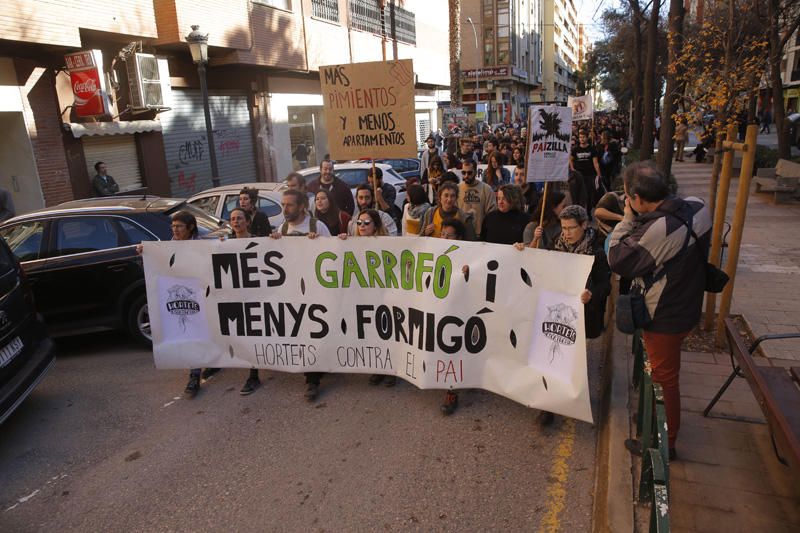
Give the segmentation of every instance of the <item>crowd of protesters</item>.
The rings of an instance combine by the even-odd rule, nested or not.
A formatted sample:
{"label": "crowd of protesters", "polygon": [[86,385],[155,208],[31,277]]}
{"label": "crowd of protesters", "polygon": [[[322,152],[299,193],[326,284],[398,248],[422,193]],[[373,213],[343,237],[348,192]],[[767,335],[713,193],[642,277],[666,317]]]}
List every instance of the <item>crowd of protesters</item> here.
{"label": "crowd of protesters", "polygon": [[[569,180],[549,183],[545,196],[539,184],[528,181],[525,160],[525,128],[446,138],[429,137],[420,158],[422,169],[420,182],[409,181],[401,218],[395,219],[396,188],[383,183],[381,168],[372,168],[366,182],[355,188],[355,196],[335,174],[335,161],[322,161],[320,179],[307,185],[299,173],[288,175],[282,201],[284,223],[275,229],[254,207],[256,190],[242,189],[239,207],[230,212],[231,238],[268,235],[275,239],[288,236],[356,238],[401,236],[441,238],[511,245],[523,252],[527,247],[592,256],[595,260],[581,297],[584,308],[586,338],[598,338],[605,328],[604,317],[612,270],[622,275],[621,290],[637,284],[660,261],[667,262],[647,246],[659,246],[647,239],[668,209],[679,210],[676,220],[695,219],[687,227],[707,240],[708,222],[702,208],[669,195],[666,178],[649,162],[629,166],[622,181],[618,179],[621,169],[620,140],[621,126],[611,120],[592,143],[589,131],[577,130],[571,153]],[[670,273],[650,312],[657,320],[655,331],[645,333],[645,341],[654,349],[654,379],[664,381],[670,432],[670,447],[673,454],[679,421],[679,396],[676,383],[675,346],[691,326],[686,319],[696,314],[696,294],[688,304],[679,296],[663,293],[683,274]],[[696,267],[698,237],[694,237],[693,255],[686,259],[688,238],[682,241],[681,223],[666,219],[672,255],[683,257],[682,273]],[[174,240],[196,239],[196,225],[187,212],[176,213],[173,223]],[[218,369],[192,369],[185,394],[195,396],[201,383]],[[306,373],[306,398],[313,402],[318,396],[322,373]],[[447,392],[440,409],[445,415],[455,412],[459,395],[453,390]],[[240,394],[251,394],[260,384],[258,370],[251,370]],[[373,374],[368,383],[394,386],[396,378]],[[545,425],[553,422],[553,414],[542,411],[538,420]],[[671,318],[672,308],[680,308],[684,316]],[[639,259],[649,253],[651,262]],[[479,180],[478,167],[485,169]],[[661,308],[668,301],[670,309]]]}

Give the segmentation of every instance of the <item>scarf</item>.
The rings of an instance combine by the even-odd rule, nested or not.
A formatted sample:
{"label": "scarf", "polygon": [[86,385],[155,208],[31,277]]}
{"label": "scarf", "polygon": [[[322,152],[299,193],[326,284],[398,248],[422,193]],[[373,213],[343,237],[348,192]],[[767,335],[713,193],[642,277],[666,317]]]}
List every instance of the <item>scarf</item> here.
{"label": "scarf", "polygon": [[593,245],[596,230],[590,227],[585,230],[583,238],[575,244],[571,244],[566,241],[563,234],[560,235],[555,245],[555,250],[570,253],[589,255],[594,255]]}

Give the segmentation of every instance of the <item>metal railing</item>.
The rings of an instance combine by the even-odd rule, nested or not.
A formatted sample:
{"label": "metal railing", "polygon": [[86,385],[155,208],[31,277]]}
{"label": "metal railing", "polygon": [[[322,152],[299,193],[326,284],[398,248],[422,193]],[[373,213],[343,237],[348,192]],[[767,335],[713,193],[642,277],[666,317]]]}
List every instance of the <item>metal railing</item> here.
{"label": "metal railing", "polygon": [[[349,0],[350,18],[350,28],[381,35],[381,10],[375,0]],[[415,14],[395,4],[395,34],[397,41],[416,45],[416,35]],[[383,8],[384,26],[387,38],[391,38],[391,6],[387,3]]]}
{"label": "metal railing", "polygon": [[339,15],[338,0],[311,0],[312,10],[312,16],[334,22],[339,22]]}
{"label": "metal railing", "polygon": [[633,338],[634,369],[632,379],[633,386],[639,390],[639,397],[636,421],[636,432],[641,444],[642,454],[642,464],[638,495],[639,503],[649,502],[651,506],[650,515],[650,533],[669,532],[669,458],[668,429],[662,389],[659,384],[653,383],[647,359],[647,354],[641,336],[641,331],[637,331]]}

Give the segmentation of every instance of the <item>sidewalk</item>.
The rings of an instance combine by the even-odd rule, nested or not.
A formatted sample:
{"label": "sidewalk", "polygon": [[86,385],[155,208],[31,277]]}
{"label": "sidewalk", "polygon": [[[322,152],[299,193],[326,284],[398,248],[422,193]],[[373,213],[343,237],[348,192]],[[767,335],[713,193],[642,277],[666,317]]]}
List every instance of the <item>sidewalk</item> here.
{"label": "sidewalk", "polygon": [[[800,532],[800,482],[776,459],[762,413],[745,379],[736,379],[708,418],[702,417],[702,411],[732,370],[728,353],[683,353],[681,376],[682,415],[681,431],[677,444],[678,460],[670,464],[670,524],[673,532],[745,531]],[[800,227],[800,202],[773,205],[768,195],[750,193],[731,313],[743,315],[755,336],[771,333],[800,331],[800,247],[797,237]],[[613,373],[608,423],[609,491],[606,529],[613,531],[631,530],[646,531],[650,508],[636,503],[640,459],[630,457],[622,443],[635,432],[631,418],[636,409],[636,393],[630,387],[632,367],[631,338],[615,331],[613,347]],[[679,195],[707,198],[711,166],[687,161],[673,164],[673,172],[679,185]],[[766,357],[757,357],[758,364],[777,366],[797,366],[800,359],[800,339],[765,342],[762,346]],[[733,213],[739,179],[733,179],[728,206],[728,220]],[[719,416],[749,417],[753,422],[731,421]]]}

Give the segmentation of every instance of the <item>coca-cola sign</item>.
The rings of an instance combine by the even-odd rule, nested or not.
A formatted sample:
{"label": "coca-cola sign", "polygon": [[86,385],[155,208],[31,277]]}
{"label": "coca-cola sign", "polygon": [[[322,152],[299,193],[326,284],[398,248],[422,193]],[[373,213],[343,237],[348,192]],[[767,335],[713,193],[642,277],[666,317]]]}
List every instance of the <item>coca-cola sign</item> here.
{"label": "coca-cola sign", "polygon": [[66,55],[65,60],[70,75],[74,98],[74,108],[77,115],[81,117],[109,114],[109,104],[102,72],[102,53],[98,50],[89,50]]}

